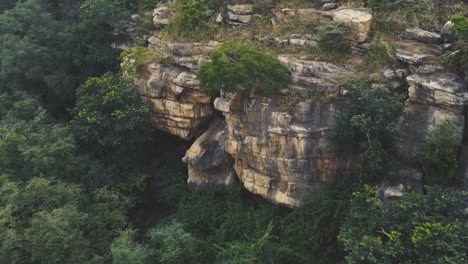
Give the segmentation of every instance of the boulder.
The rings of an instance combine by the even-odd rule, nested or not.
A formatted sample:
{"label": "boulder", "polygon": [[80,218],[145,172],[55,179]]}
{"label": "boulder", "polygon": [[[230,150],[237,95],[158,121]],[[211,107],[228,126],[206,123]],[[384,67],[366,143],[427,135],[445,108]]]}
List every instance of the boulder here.
{"label": "boulder", "polygon": [[442,38],[440,34],[438,33],[428,31],[418,28],[407,28],[404,33],[404,37],[415,40],[425,43],[430,44],[438,44],[442,43]]}
{"label": "boulder", "polygon": [[170,11],[168,7],[167,6],[164,6],[154,9],[153,14],[153,22],[156,27],[159,27],[164,26],[169,24]]}
{"label": "boulder", "polygon": [[221,119],[215,119],[211,124],[208,130],[197,139],[186,153],[182,160],[183,162],[188,164],[188,178],[187,183],[191,186],[199,190],[205,190],[209,191],[225,187],[234,183],[237,177],[233,168],[233,160],[229,154],[222,149],[226,138],[226,122]]}
{"label": "boulder", "polygon": [[444,42],[454,42],[456,39],[456,32],[451,29],[453,25],[453,22],[449,21],[445,23],[441,30],[441,36]]}
{"label": "boulder", "polygon": [[338,4],[336,3],[325,3],[322,7],[322,9],[326,11],[329,10],[335,9],[338,8]]}
{"label": "boulder", "polygon": [[333,21],[340,22],[351,28],[353,34],[355,38],[358,42],[364,42],[367,38],[371,28],[372,16],[371,14],[365,12],[349,9],[343,9],[337,11],[333,13]]}

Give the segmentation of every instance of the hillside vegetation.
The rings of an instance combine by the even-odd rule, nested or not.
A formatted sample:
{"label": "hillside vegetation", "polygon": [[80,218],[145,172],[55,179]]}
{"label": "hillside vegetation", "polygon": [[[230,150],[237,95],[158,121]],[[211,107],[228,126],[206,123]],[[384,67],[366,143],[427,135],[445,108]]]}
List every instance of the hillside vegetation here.
{"label": "hillside vegetation", "polygon": [[[292,18],[275,26],[272,9],[322,7],[324,0],[253,0],[256,12],[250,24],[232,26],[216,22],[216,15],[226,6],[223,0],[178,0],[169,6],[171,17],[158,36],[167,40],[205,43],[213,39],[223,44],[212,50],[198,73],[202,95],[216,96],[223,92],[236,92],[244,96],[255,94],[281,101],[285,110],[295,106],[299,99],[323,103],[327,98],[312,98],[298,92],[285,94],[293,76],[287,66],[277,58],[277,54],[296,54],[299,58],[351,64],[359,72],[340,86],[340,94],[346,92],[351,106],[348,111],[339,113],[330,139],[343,154],[351,148],[359,154],[356,160],[361,166],[360,170],[338,177],[324,188],[310,194],[301,208],[289,208],[273,204],[247,191],[238,183],[220,192],[195,192],[186,185],[187,170],[181,159],[189,145],[186,141],[158,131],[151,126],[151,108],[140,100],[131,79],[154,61],[169,66],[174,61],[162,52],[146,49],[146,39],[123,52],[110,47],[124,38],[120,33],[134,13],[138,15],[136,34],[148,37],[153,33],[152,12],[164,1],[150,0],[9,0],[0,2],[0,264],[105,263],[121,264],[180,263],[443,263],[468,263],[468,193],[457,173],[460,147],[454,136],[458,132],[449,120],[437,126],[425,143],[417,158],[425,175],[426,186],[422,192],[406,192],[396,199],[381,199],[373,185],[387,176],[399,154],[395,150],[398,123],[405,117],[403,103],[407,93],[373,87],[370,81],[374,74],[386,66],[399,63],[394,56],[394,43],[401,40],[406,28],[417,27],[439,32],[447,21],[453,21],[450,30],[457,34],[452,53],[443,58],[444,66],[465,77],[468,61],[468,10],[466,1],[446,0],[406,1],[378,0],[357,0],[339,1],[342,6],[369,11],[375,17],[365,50],[358,50],[350,36],[352,30],[342,23],[326,21],[308,21]],[[283,46],[273,40],[290,34],[310,34],[309,44]],[[239,5],[248,1],[236,0]]]}

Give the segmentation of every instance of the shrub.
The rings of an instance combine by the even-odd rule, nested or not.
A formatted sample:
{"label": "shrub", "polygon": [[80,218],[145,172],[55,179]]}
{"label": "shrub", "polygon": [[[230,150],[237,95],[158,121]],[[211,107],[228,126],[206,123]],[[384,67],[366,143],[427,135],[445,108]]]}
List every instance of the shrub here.
{"label": "shrub", "polygon": [[153,49],[139,46],[134,48],[123,51],[120,55],[119,59],[121,62],[121,68],[122,72],[130,75],[140,73],[148,64],[152,62],[165,63],[171,63],[171,59],[160,51],[157,51]]}
{"label": "shrub", "polygon": [[204,26],[206,18],[207,18],[208,4],[207,0],[178,0],[172,5],[174,14],[171,18],[167,30],[168,34],[185,35],[190,34],[198,28]]}
{"label": "shrub", "polygon": [[459,43],[463,51],[463,53],[460,57],[460,64],[463,64],[468,62],[468,18],[458,14],[451,16],[451,21],[454,23],[452,27],[452,30],[454,30],[458,33]]}
{"label": "shrub", "polygon": [[351,93],[353,99],[353,103],[349,111],[338,113],[336,117],[336,123],[331,134],[331,140],[340,147],[351,147],[360,151],[361,169],[364,175],[374,177],[385,174],[385,169],[388,164],[393,147],[394,138],[397,132],[397,125],[399,118],[403,113],[403,105],[398,96],[392,95],[386,88],[372,88],[370,80],[364,78],[349,81],[346,87]]}
{"label": "shrub", "polygon": [[202,90],[205,94],[213,96],[217,95],[221,89],[234,92],[245,91],[249,92],[254,91],[268,96],[277,93],[282,89],[287,88],[290,81],[289,69],[276,58],[272,56],[239,44],[227,43],[211,52],[211,62],[202,63],[198,76],[201,83]]}
{"label": "shrub", "polygon": [[370,70],[374,70],[382,66],[389,65],[396,62],[396,56],[393,47],[388,43],[381,39],[382,38],[377,37],[373,42],[371,46],[368,50],[365,56],[368,69]]}
{"label": "shrub", "polygon": [[447,120],[437,125],[435,129],[430,136],[426,139],[425,143],[419,152],[419,156],[422,160],[425,170],[430,182],[433,181],[438,183],[442,182],[446,182],[445,180],[454,178],[458,167],[457,155],[460,144],[458,137],[460,132],[450,120]]}
{"label": "shrub", "polygon": [[466,205],[464,201],[468,198],[468,191],[443,191],[436,189],[429,189],[428,194],[412,193],[404,194],[400,201],[381,201],[376,198],[375,191],[367,185],[362,192],[353,193],[350,211],[340,231],[339,240],[342,244],[346,252],[346,263],[465,263],[467,258],[466,244],[468,243],[468,217],[464,212]]}
{"label": "shrub", "polygon": [[341,23],[337,22],[330,21],[323,24],[319,26],[318,31],[319,41],[319,45],[320,49],[326,52],[343,53],[350,53],[350,43],[348,40],[349,35],[351,31],[348,27]]}

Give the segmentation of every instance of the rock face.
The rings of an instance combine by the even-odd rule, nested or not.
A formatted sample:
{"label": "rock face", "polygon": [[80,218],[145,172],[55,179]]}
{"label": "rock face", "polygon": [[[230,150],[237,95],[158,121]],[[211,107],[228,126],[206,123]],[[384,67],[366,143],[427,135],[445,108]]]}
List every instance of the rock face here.
{"label": "rock face", "polygon": [[188,184],[199,190],[210,190],[230,185],[236,181],[237,177],[233,168],[233,160],[229,154],[222,149],[226,140],[226,122],[221,119],[215,119],[211,124],[208,130],[198,138],[187,152],[183,159],[183,162],[188,164]]}
{"label": "rock face", "polygon": [[146,73],[141,76],[135,81],[138,93],[144,102],[146,102],[151,106],[153,113],[152,118],[154,127],[178,136],[184,139],[192,139],[195,135],[200,134],[213,118],[214,110],[211,104],[211,97],[205,95],[200,91],[199,82],[196,78],[195,71],[198,69],[200,61],[208,60],[208,52],[219,44],[218,42],[200,43],[185,43],[166,41],[160,39],[156,37],[151,37],[149,47],[165,53],[171,61],[169,64],[154,62],[148,65]]}
{"label": "rock face", "polygon": [[409,69],[411,73],[406,79],[409,86],[408,91],[408,98],[405,104],[405,110],[407,114],[401,125],[400,132],[399,147],[401,155],[408,160],[416,160],[419,152],[425,141],[431,134],[437,125],[447,120],[451,121],[457,129],[457,137],[461,145],[465,123],[465,119],[463,115],[464,108],[468,105],[468,92],[466,89],[466,85],[461,77],[454,73],[446,72],[440,63],[440,56],[444,50],[439,46],[429,43],[440,42],[440,37],[436,34],[430,34],[421,30],[410,29],[405,33],[412,32],[413,36],[411,38],[419,40],[399,43],[396,53],[398,59],[409,64]]}
{"label": "rock face", "polygon": [[[209,52],[220,44],[216,41],[202,42],[185,42],[169,41],[156,35],[148,39],[148,48],[162,52],[169,60],[154,61],[147,66],[146,71],[133,78],[138,93],[142,100],[151,106],[153,123],[156,128],[188,140],[195,140],[183,159],[188,164],[189,174],[188,183],[197,189],[206,190],[228,186],[238,178],[247,189],[275,203],[293,207],[300,206],[307,194],[321,187],[334,176],[343,177],[358,166],[357,154],[337,152],[334,145],[329,141],[330,128],[334,125],[336,113],[347,111],[350,104],[349,92],[340,88],[345,81],[356,76],[358,71],[349,65],[313,60],[305,60],[304,54],[292,55],[279,55],[278,59],[290,69],[292,85],[284,88],[279,95],[269,98],[258,95],[242,95],[223,92],[215,99],[203,94],[196,76],[200,63],[209,60]],[[468,104],[468,94],[464,80],[456,74],[445,71],[440,62],[440,56],[452,48],[453,43],[446,43],[448,32],[440,34],[415,28],[406,30],[404,39],[396,43],[396,57],[399,61],[398,65],[389,65],[372,76],[373,86],[387,87],[390,91],[405,95],[405,117],[401,119],[397,147],[403,159],[395,163],[395,181],[384,186],[381,193],[384,198],[400,197],[402,190],[421,189],[423,174],[416,164],[421,147],[437,125],[450,119],[457,128],[457,138],[462,142],[465,123],[465,111]],[[300,19],[317,24],[332,20],[343,23],[351,28],[355,46],[365,50],[371,45],[367,41],[373,15],[352,9],[323,10],[282,8],[273,10],[272,24],[287,22],[293,19]],[[243,1],[228,2],[217,11],[216,22],[234,26],[241,30],[257,16],[254,6]],[[293,50],[317,45],[316,36],[302,33],[289,32],[279,37],[254,36],[265,44],[293,45]],[[170,13],[168,7],[160,7],[153,12],[153,21],[156,27],[160,28],[167,24]],[[351,63],[357,67],[362,64],[362,58],[353,58]],[[463,166],[468,183],[468,161]],[[464,148],[464,159],[468,159],[468,143]],[[334,7],[335,1],[321,1]]]}
{"label": "rock face", "polygon": [[336,11],[333,15],[333,20],[344,24],[351,28],[353,34],[358,42],[364,42],[367,38],[371,27],[372,15],[364,12],[350,9],[341,9],[343,10]]}
{"label": "rock face", "polygon": [[[328,102],[318,102],[304,100],[298,103],[288,112],[281,109],[282,98],[278,100],[257,96],[258,97],[239,98],[235,94],[223,93],[222,97],[215,99],[215,108],[224,114],[227,125],[227,137],[224,148],[235,159],[234,166],[239,178],[247,189],[268,199],[275,203],[291,206],[299,206],[306,194],[318,188],[330,179],[332,175],[350,170],[353,156],[342,153],[337,153],[328,139],[329,128],[333,125],[337,109],[345,109],[346,100],[342,98],[332,99]],[[287,55],[283,55],[279,58],[288,65],[293,74],[293,89],[314,94],[337,92],[339,79],[353,72],[342,66],[324,62],[312,61],[303,61]]]}

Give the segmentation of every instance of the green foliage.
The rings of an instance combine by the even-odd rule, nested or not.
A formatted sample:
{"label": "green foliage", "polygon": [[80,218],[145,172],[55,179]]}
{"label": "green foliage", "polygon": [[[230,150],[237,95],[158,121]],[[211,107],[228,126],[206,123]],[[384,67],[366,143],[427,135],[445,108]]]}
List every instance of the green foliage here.
{"label": "green foliage", "polygon": [[421,158],[426,174],[429,183],[445,183],[449,180],[453,180],[456,176],[458,165],[457,154],[458,156],[458,148],[461,146],[458,138],[461,132],[450,120],[445,120],[445,121],[437,125],[431,135],[426,140],[420,151],[419,156]]}
{"label": "green foliage", "polygon": [[128,155],[137,151],[139,146],[148,142],[150,129],[149,114],[149,107],[140,103],[130,83],[127,82],[115,75],[109,73],[100,77],[90,78],[86,82],[77,92],[77,102],[71,126],[78,139],[85,143],[94,151],[100,155],[108,154],[108,151],[112,151],[117,155]]}
{"label": "green foliage", "polygon": [[[18,183],[11,181],[5,176],[0,176],[0,222],[2,226],[0,230],[0,263],[103,263],[107,256],[114,229],[121,228],[126,221],[125,212],[125,204],[118,198],[112,200],[104,189],[88,196],[79,186],[41,178],[33,178],[29,181],[24,183]],[[107,196],[107,201],[103,203],[103,197]],[[88,206],[91,202],[94,206]]]}
{"label": "green foliage", "polygon": [[332,21],[330,22],[326,22],[319,26],[318,31],[319,42],[319,47],[322,51],[330,53],[334,53],[345,54],[350,53],[351,49],[349,38],[351,31],[349,28],[341,23]]}
{"label": "green foliage", "polygon": [[145,246],[140,244],[135,240],[135,236],[136,232],[133,230],[126,229],[128,230],[121,231],[118,236],[112,243],[110,251],[112,256],[112,264],[143,264],[147,263],[148,259],[150,255],[150,250]]}
{"label": "green foliage", "polygon": [[366,64],[367,62],[367,68],[372,71],[377,69],[383,66],[388,66],[396,62],[396,57],[394,49],[389,43],[385,41],[378,37],[372,42],[372,44],[365,54]]}
{"label": "green foliage", "polygon": [[172,5],[174,14],[171,18],[167,27],[166,33],[173,35],[188,36],[195,32],[199,32],[200,28],[206,29],[206,23],[208,7],[208,3],[207,0],[181,0],[177,1]]}
{"label": "green foliage", "polygon": [[312,194],[301,208],[296,209],[281,219],[281,231],[279,235],[282,239],[282,243],[288,245],[295,250],[297,254],[303,262],[313,259],[315,263],[339,263],[343,256],[343,253],[337,242],[337,237],[341,226],[349,210],[352,191],[356,186],[351,179],[347,179],[343,177],[338,177],[321,191]]}
{"label": "green foliage", "polygon": [[0,14],[0,41],[2,45],[0,52],[0,90],[16,91],[21,90],[30,91],[41,96],[45,105],[57,115],[67,117],[65,109],[74,103],[75,90],[81,82],[91,75],[101,74],[110,69],[115,69],[118,52],[110,47],[113,37],[112,32],[114,25],[121,22],[128,14],[123,0],[95,0],[63,1],[59,2],[47,0],[27,0],[18,2],[15,7]]}
{"label": "green foliage", "polygon": [[127,74],[132,75],[137,73],[141,73],[149,63],[154,62],[170,64],[171,63],[171,59],[163,54],[163,53],[154,49],[138,46],[138,47],[130,49],[125,50],[121,53],[119,58],[121,62],[120,67],[121,67],[121,71]]}
{"label": "green foliage", "polygon": [[274,262],[277,254],[281,253],[270,247],[273,225],[270,223],[264,232],[259,238],[252,241],[244,242],[235,241],[227,244],[225,247],[220,247],[220,251],[218,253],[218,259],[222,260],[222,263],[230,264],[245,263],[270,263]]}
{"label": "green foliage", "polygon": [[145,10],[151,10],[155,8],[160,1],[161,0],[139,0],[139,6]]}
{"label": "green foliage", "polygon": [[465,263],[467,258],[466,244],[468,243],[468,216],[463,212],[466,206],[464,202],[468,197],[468,191],[443,191],[436,189],[430,189],[427,195],[416,193],[404,194],[400,201],[381,201],[376,197],[373,189],[367,186],[364,191],[354,193],[350,211],[341,229],[339,238],[347,254],[345,259],[347,263]]}
{"label": "green foliage", "polygon": [[375,179],[386,174],[386,167],[390,162],[394,138],[397,133],[397,124],[400,117],[403,113],[403,105],[399,97],[391,94],[387,89],[381,88],[372,88],[369,79],[357,79],[349,82],[346,87],[351,93],[353,99],[353,103],[349,111],[338,113],[336,117],[336,123],[332,133],[331,140],[341,147],[347,146],[360,151],[361,166],[364,176]]}
{"label": "green foliage", "polygon": [[[464,16],[458,14],[451,16],[451,21],[454,23],[451,29],[457,32],[458,39],[459,39],[458,43],[462,49],[462,53],[459,59],[458,63],[462,65],[463,64],[468,63],[468,18]],[[450,58],[454,60],[459,58]]]}
{"label": "green foliage", "polygon": [[206,94],[214,96],[218,94],[221,89],[229,91],[238,92],[244,91],[249,92],[255,92],[269,96],[273,95],[286,88],[290,82],[289,69],[276,58],[272,56],[239,44],[227,43],[212,51],[211,56],[212,61],[203,63],[198,74],[198,78],[201,83],[202,91]]}
{"label": "green foliage", "polygon": [[172,222],[165,225],[150,230],[148,234],[149,238],[149,244],[151,248],[155,249],[154,258],[158,258],[159,263],[166,264],[189,263],[199,263],[203,262],[203,258],[201,258],[204,248],[201,241],[200,241],[191,234],[185,231],[183,225],[177,222]]}

